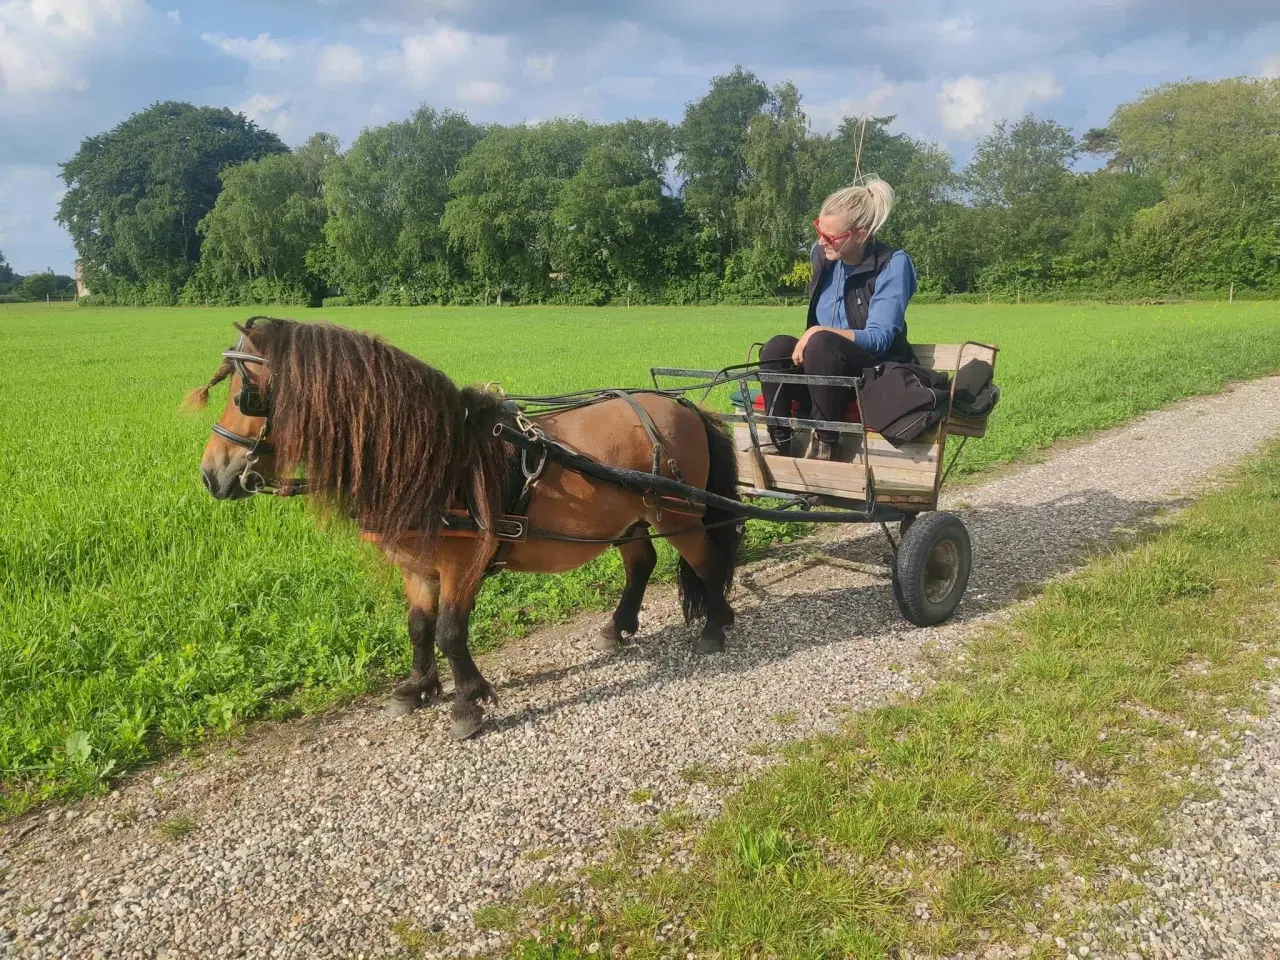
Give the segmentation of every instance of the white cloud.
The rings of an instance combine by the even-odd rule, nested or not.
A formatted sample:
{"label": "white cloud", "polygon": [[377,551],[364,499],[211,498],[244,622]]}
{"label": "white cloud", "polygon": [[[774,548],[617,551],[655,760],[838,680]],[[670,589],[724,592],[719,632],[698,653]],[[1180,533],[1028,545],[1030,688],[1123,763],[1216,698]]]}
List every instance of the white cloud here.
{"label": "white cloud", "polygon": [[227,55],[255,65],[277,64],[289,59],[292,54],[292,44],[286,40],[272,39],[268,33],[264,32],[252,40],[242,37],[227,37],[221,34],[204,33],[200,37]]}
{"label": "white cloud", "polygon": [[505,99],[511,92],[509,88],[500,83],[484,80],[477,80],[459,86],[457,90],[457,96],[463,103],[480,106],[496,104]]}
{"label": "white cloud", "polygon": [[552,80],[555,72],[557,58],[554,54],[546,56],[527,56],[524,61],[524,73],[531,80],[544,83]]}
{"label": "white cloud", "polygon": [[175,9],[168,11],[164,14],[165,18],[170,20],[178,24],[182,23],[180,10]]}
{"label": "white cloud", "polygon": [[804,105],[804,109],[814,129],[823,132],[831,132],[847,117],[858,117],[865,113],[870,116],[879,116],[893,112],[892,105],[899,99],[908,86],[886,82],[877,86],[864,96],[857,98],[842,98],[835,100]]}
{"label": "white cloud", "polygon": [[946,130],[954,134],[971,135],[982,132],[1003,118],[1018,118],[1034,103],[1057,99],[1064,93],[1052,73],[1044,69],[1021,74],[1006,74],[985,78],[966,75],[944,83],[937,96],[939,116]]}
{"label": "white cloud", "polygon": [[975,23],[970,17],[949,19],[936,24],[936,31],[940,39],[953,43],[962,44],[969,42],[976,38]]}
{"label": "white cloud", "polygon": [[1263,59],[1259,65],[1259,72],[1261,76],[1271,79],[1280,79],[1280,53],[1273,53]]}
{"label": "white cloud", "polygon": [[255,94],[233,109],[237,112],[242,113],[262,127],[272,130],[283,137],[292,125],[292,118],[288,108],[289,102],[284,97],[264,94]]}
{"label": "white cloud", "polygon": [[150,19],[154,12],[144,0],[0,0],[0,90],[12,93],[48,93],[69,90],[79,91],[87,88],[86,61],[105,47],[112,46],[130,30]]}
{"label": "white cloud", "polygon": [[447,26],[438,26],[431,32],[404,37],[399,50],[384,57],[379,65],[384,71],[399,76],[415,89],[427,88],[446,71],[455,72],[461,70],[474,74],[478,69],[490,74],[505,69],[508,60],[505,40],[501,38],[481,36]]}
{"label": "white cloud", "polygon": [[356,83],[362,79],[364,71],[364,57],[359,50],[344,44],[332,44],[324,47],[319,57],[316,76],[319,83],[327,85],[342,85]]}

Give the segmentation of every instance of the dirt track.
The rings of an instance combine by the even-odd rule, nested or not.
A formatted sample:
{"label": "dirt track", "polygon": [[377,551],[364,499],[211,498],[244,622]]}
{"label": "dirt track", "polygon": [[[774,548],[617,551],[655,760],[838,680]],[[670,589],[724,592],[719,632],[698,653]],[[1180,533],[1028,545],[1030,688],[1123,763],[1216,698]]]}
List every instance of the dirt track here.
{"label": "dirt track", "polygon": [[885,579],[866,569],[883,561],[883,542],[869,530],[824,540],[827,562],[812,542],[746,572],[735,598],[739,616],[726,655],[698,659],[671,597],[656,591],[644,609],[638,647],[612,656],[590,651],[598,618],[534,635],[483,666],[503,699],[483,736],[461,745],[449,741],[447,703],[392,721],[372,702],[327,718],[257,729],[229,750],[210,749],[200,762],[170,761],[125,784],[109,797],[32,815],[0,830],[0,951],[23,957],[313,957],[392,956],[402,951],[393,926],[432,932],[451,950],[482,948],[495,942],[473,926],[472,911],[540,880],[572,880],[582,864],[603,853],[614,829],[685,802],[699,814],[716,810],[726,786],[706,770],[727,771],[730,783],[765,762],[752,745],[779,742],[830,724],[841,713],[871,705],[911,686],[911,664],[924,643],[951,646],[1033,583],[1054,575],[1123,525],[1176,502],[1280,430],[1280,377],[1152,414],[1032,465],[954,492],[950,506],[964,517],[975,543],[975,572],[958,618],[938,629],[916,630],[900,621]]}

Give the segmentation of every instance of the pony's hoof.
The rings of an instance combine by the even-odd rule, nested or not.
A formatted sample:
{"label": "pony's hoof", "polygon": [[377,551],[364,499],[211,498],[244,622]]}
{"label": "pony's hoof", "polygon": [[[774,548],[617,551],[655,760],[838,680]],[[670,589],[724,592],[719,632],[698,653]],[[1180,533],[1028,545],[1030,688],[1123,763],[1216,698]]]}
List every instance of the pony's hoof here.
{"label": "pony's hoof", "polygon": [[477,717],[454,718],[451,729],[451,738],[455,741],[463,741],[469,739],[479,733],[483,726],[481,718]]}
{"label": "pony's hoof", "polygon": [[712,654],[724,652],[725,646],[725,638],[722,630],[718,629],[712,630],[706,630],[700,635],[695,648],[698,654]]}
{"label": "pony's hoof", "polygon": [[623,644],[623,637],[621,631],[611,623],[607,623],[600,630],[592,643],[592,648],[597,651],[606,652],[612,652],[620,648]]}
{"label": "pony's hoof", "polygon": [[420,697],[416,695],[406,696],[393,695],[384,709],[384,715],[390,718],[400,718],[408,715],[415,711],[421,704]]}

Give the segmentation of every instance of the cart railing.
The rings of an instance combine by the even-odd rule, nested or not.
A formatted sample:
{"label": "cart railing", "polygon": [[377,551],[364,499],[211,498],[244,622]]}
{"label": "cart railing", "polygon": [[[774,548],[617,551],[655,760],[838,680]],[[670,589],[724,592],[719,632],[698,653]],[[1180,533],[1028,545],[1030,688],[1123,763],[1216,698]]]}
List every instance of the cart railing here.
{"label": "cart railing", "polygon": [[704,381],[690,390],[707,393],[718,387],[739,383],[747,387],[748,393],[742,414],[734,413],[722,415],[727,421],[772,426],[786,426],[795,429],[817,429],[847,434],[865,434],[866,430],[861,422],[834,421],[776,416],[768,414],[756,414],[749,396],[750,382],[788,384],[811,386],[834,386],[852,389],[859,400],[862,379],[857,377],[822,376],[776,372],[752,368],[729,374],[735,367],[718,370],[666,367],[653,367],[650,371],[656,389],[663,389],[658,381],[660,377],[695,379]]}

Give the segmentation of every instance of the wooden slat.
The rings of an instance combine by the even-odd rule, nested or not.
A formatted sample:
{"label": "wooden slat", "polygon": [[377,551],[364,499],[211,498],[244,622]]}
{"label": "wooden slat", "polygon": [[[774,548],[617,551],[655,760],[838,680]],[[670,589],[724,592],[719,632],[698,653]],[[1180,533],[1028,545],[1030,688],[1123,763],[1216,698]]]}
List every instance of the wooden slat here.
{"label": "wooden slat", "polygon": [[[937,470],[939,447],[936,440],[920,441],[895,448],[879,434],[869,434],[868,458],[876,483],[877,495],[889,492],[932,497]],[[767,485],[789,492],[821,493],[833,496],[863,498],[865,494],[865,473],[860,456],[851,463],[799,459],[767,454],[763,459],[768,474],[765,478]],[[743,486],[758,487],[748,431],[740,424],[735,431],[735,446],[738,451],[738,479]],[[818,486],[803,486],[810,481]]]}
{"label": "wooden slat", "polygon": [[[769,489],[800,493],[812,493],[857,500],[865,499],[865,475],[861,464],[853,464],[765,455],[763,459]],[[739,482],[752,482],[748,454],[739,454]]]}
{"label": "wooden slat", "polygon": [[873,471],[878,475],[882,469],[907,474],[919,474],[928,488],[932,489],[932,482],[940,452],[936,437],[936,430],[932,430],[926,439],[914,441],[897,448],[879,434],[871,433],[867,435],[868,459]]}
{"label": "wooden slat", "polygon": [[[816,494],[851,500],[866,500],[865,473],[861,462],[843,463],[766,455],[763,459],[766,474],[767,488],[791,493]],[[884,469],[876,470],[873,466],[877,498],[885,502],[931,504],[933,499],[932,475],[924,483],[920,475]],[[758,486],[752,471],[749,453],[741,453],[739,459],[739,483],[746,488]]]}
{"label": "wooden slat", "polygon": [[987,424],[987,420],[974,420],[952,416],[948,420],[947,430],[949,435],[976,438],[980,438],[985,436]]}
{"label": "wooden slat", "polygon": [[966,345],[952,344],[912,344],[918,363],[922,366],[948,373],[954,373],[956,369],[956,360],[960,358],[962,346],[964,363],[976,359],[995,364],[995,351],[988,347],[971,344]]}

